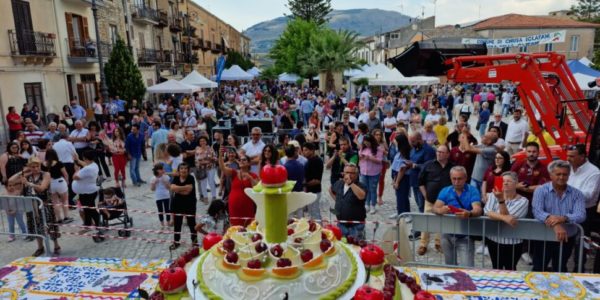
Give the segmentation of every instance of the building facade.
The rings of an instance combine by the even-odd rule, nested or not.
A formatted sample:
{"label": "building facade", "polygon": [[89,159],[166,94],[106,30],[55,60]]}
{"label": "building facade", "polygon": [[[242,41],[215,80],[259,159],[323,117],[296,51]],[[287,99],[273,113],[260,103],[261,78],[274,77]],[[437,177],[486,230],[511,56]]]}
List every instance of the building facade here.
{"label": "building facade", "polygon": [[[98,52],[103,56],[102,63],[106,63],[117,39],[122,38],[131,51],[140,70],[145,84],[149,86],[170,78],[179,79],[196,68],[206,76],[214,75],[214,67],[217,57],[233,50],[249,55],[249,39],[229,25],[190,0],[1,0],[0,7],[4,17],[0,19],[0,62],[0,138],[4,138],[7,132],[5,116],[9,106],[15,106],[19,113],[24,103],[38,106],[42,115],[58,114],[73,98],[86,108],[91,108],[95,97],[100,96],[100,78]],[[92,8],[93,1],[97,6],[98,33],[97,37]]]}

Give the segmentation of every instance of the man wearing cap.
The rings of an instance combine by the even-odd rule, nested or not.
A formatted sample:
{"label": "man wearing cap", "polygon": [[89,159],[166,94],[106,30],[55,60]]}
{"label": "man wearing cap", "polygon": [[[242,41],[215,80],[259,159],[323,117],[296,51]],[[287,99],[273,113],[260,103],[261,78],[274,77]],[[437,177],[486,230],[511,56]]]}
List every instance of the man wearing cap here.
{"label": "man wearing cap", "polygon": [[[293,146],[295,148],[296,154],[295,159],[304,166],[308,162],[307,158],[302,155],[301,151],[301,147],[298,141],[294,140],[290,140],[287,145],[289,146]],[[285,155],[280,159],[280,163],[283,165],[286,163],[287,159]]]}
{"label": "man wearing cap", "polygon": [[506,151],[511,155],[512,155],[520,151],[521,146],[524,142],[526,140],[529,129],[528,122],[522,118],[522,108],[516,108],[513,115],[513,119],[508,123],[506,132],[505,136],[506,146]]}

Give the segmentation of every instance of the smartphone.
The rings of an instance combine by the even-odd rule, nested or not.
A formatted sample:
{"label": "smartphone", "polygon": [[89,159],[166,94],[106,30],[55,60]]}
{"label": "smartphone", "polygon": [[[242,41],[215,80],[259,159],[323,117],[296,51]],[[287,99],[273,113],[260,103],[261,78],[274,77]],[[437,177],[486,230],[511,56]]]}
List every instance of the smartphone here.
{"label": "smartphone", "polygon": [[494,179],[494,190],[500,192],[504,191],[503,190],[503,177],[501,176],[495,176]]}
{"label": "smartphone", "polygon": [[462,212],[463,210],[456,207],[452,205],[448,205],[449,208],[451,213],[455,214],[459,212]]}

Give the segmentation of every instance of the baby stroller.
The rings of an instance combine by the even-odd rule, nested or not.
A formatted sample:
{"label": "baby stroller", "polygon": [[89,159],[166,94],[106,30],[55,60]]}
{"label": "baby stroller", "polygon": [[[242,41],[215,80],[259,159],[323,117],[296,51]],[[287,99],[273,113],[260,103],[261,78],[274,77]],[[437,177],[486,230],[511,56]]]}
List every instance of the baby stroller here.
{"label": "baby stroller", "polygon": [[[126,229],[133,227],[133,219],[128,215],[125,194],[122,188],[118,187],[110,187],[105,189],[101,188],[99,192],[99,203],[98,207],[100,211],[100,222],[102,227],[118,226],[123,225],[123,229],[118,229],[118,235],[121,237],[128,237],[131,235],[131,231]],[[117,198],[121,200],[119,204],[113,205],[105,203],[104,197],[106,189],[111,189],[108,193],[113,195]]]}

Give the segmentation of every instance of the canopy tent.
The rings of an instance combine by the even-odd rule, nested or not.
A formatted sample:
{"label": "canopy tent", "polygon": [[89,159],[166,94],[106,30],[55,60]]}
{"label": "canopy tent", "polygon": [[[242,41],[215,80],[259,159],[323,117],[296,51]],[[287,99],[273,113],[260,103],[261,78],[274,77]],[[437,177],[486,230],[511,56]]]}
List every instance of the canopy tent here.
{"label": "canopy tent", "polygon": [[600,77],[600,71],[598,71],[587,66],[581,62],[577,60],[574,60],[567,63],[570,69],[573,74],[579,73],[594,77],[595,78]]}
{"label": "canopy tent", "polygon": [[343,74],[344,77],[353,77],[361,74],[361,73],[370,65],[366,64],[361,67],[356,69],[349,69],[344,71]]}
{"label": "canopy tent", "polygon": [[[221,75],[221,80],[224,81],[248,81],[253,80],[254,76],[246,72],[240,67],[238,65],[234,65],[228,69],[223,70],[223,71]],[[216,79],[216,76],[212,76],[213,79]]]}
{"label": "canopy tent", "polygon": [[259,76],[260,75],[262,71],[255,66],[255,67],[252,68],[246,71],[248,73],[254,76],[255,77]]}
{"label": "canopy tent", "polygon": [[278,80],[282,82],[289,82],[294,83],[301,79],[298,75],[294,74],[283,73],[278,76]]}
{"label": "canopy tent", "polygon": [[588,83],[595,80],[598,77],[591,76],[581,73],[573,73],[574,77],[581,90],[585,91],[586,90],[593,90],[597,91],[600,90],[600,88],[596,86],[592,88],[588,87]]}
{"label": "canopy tent", "polygon": [[394,69],[388,74],[384,74],[377,78],[373,79],[369,79],[369,86],[388,86],[392,85],[405,86],[426,85],[439,84],[440,82],[439,78],[430,76],[422,76],[404,77],[398,70]]}
{"label": "canopy tent", "polygon": [[377,64],[375,65],[371,65],[364,67],[363,66],[363,71],[350,78],[351,81],[355,81],[363,78],[372,79],[392,75],[392,70],[387,67],[386,65],[382,64]]}
{"label": "canopy tent", "polygon": [[173,79],[168,80],[168,81],[158,84],[152,86],[147,88],[147,92],[156,94],[161,93],[192,93],[201,89],[200,87],[186,84]]}
{"label": "canopy tent", "polygon": [[592,61],[591,61],[586,57],[581,57],[583,58],[579,59],[579,63],[580,62],[586,66],[589,67],[590,65],[591,63],[592,65]]}
{"label": "canopy tent", "polygon": [[218,86],[217,83],[210,80],[206,78],[199,73],[195,70],[194,70],[179,82],[189,85],[196,86],[202,88],[215,88]]}

